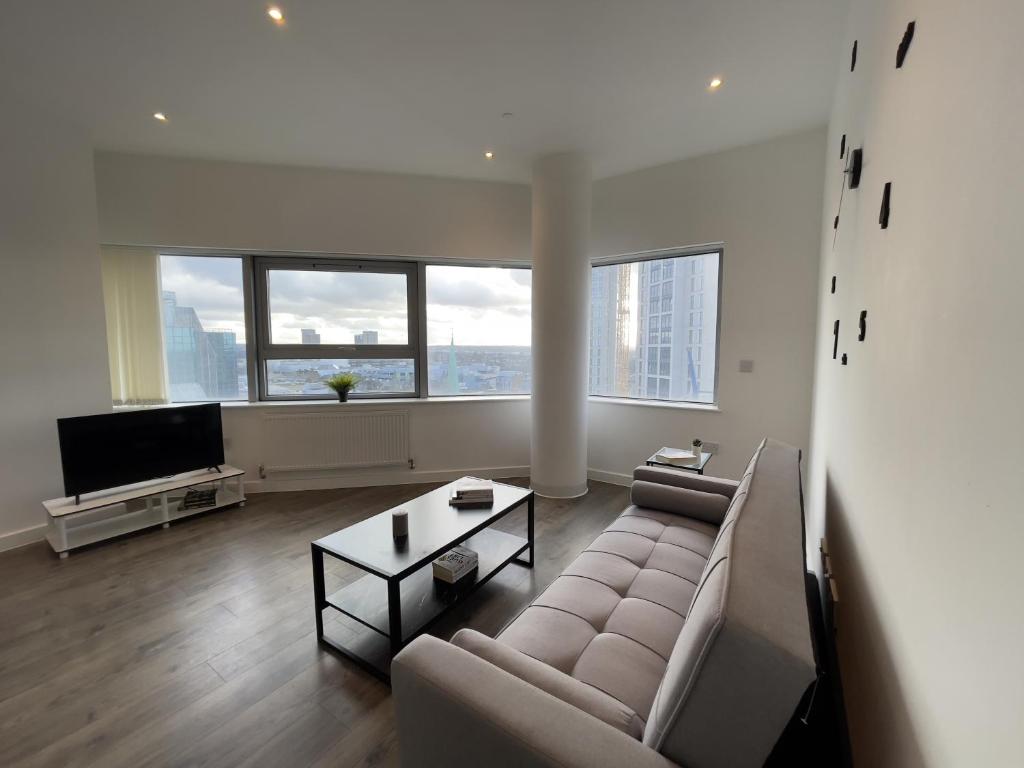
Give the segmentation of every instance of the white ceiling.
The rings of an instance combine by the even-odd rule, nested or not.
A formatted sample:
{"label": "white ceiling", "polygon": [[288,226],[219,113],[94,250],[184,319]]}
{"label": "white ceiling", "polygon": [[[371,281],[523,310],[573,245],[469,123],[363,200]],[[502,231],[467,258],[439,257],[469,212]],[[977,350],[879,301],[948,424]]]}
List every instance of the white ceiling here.
{"label": "white ceiling", "polygon": [[[528,180],[531,159],[540,152],[579,148],[592,153],[596,175],[605,176],[751,142],[826,122],[837,67],[845,0],[281,0],[288,26],[275,28],[260,0],[5,0],[0,6],[0,79],[87,127],[100,149],[508,180]],[[705,92],[707,80],[720,73],[726,83],[716,95]],[[151,117],[159,109],[171,119],[162,125]],[[495,150],[495,161],[483,160],[485,147]]]}

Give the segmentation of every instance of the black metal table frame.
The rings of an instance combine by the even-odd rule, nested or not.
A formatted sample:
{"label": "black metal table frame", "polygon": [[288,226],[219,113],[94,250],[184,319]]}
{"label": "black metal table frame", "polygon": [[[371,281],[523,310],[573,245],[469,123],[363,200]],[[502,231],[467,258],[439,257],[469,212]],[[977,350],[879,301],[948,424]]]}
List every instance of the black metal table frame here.
{"label": "black metal table frame", "polygon": [[[446,614],[508,565],[514,563],[533,569],[534,561],[535,494],[531,490],[529,495],[496,516],[489,519],[395,575],[386,574],[319,547],[315,541],[311,543],[317,641],[338,652],[390,685],[390,674],[372,662],[324,635],[322,610],[332,608],[389,639],[390,645],[389,662],[406,645],[429,628]],[[521,507],[523,503],[527,503],[527,538],[524,544],[482,578],[478,579],[446,607],[403,640],[401,604],[401,581],[430,563],[438,557]],[[323,558],[325,554],[385,580],[387,584],[388,596],[389,630],[386,634],[365,620],[328,602],[326,595]],[[521,554],[529,551],[529,561],[523,560]]]}

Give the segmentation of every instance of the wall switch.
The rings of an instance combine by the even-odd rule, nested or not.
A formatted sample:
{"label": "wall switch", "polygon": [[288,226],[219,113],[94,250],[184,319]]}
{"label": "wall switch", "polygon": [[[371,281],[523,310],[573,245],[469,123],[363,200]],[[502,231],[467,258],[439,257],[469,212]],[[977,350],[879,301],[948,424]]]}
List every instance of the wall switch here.
{"label": "wall switch", "polygon": [[711,454],[717,454],[719,450],[719,444],[715,442],[703,441],[701,448],[703,452]]}
{"label": "wall switch", "polygon": [[739,371],[743,373],[748,373],[753,372],[754,368],[754,360],[739,360]]}

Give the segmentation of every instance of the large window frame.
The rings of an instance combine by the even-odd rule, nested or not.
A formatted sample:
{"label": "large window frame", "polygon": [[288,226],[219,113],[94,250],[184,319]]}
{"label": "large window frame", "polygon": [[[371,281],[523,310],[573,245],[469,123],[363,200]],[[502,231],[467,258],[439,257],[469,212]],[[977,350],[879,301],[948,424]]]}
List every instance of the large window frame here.
{"label": "large window frame", "polygon": [[[653,261],[659,261],[717,254],[718,262],[717,306],[715,330],[715,356],[713,397],[711,402],[696,400],[674,399],[646,396],[640,397],[617,394],[590,394],[588,382],[588,397],[608,401],[628,401],[642,404],[646,403],[669,405],[683,407],[719,407],[721,344],[721,338],[723,307],[722,302],[725,271],[725,261],[724,244],[720,242],[691,247],[663,249],[595,258],[591,260],[591,269],[602,267]],[[638,388],[646,393],[648,375],[644,370],[643,383]],[[705,275],[700,274],[702,286]],[[689,306],[680,310],[690,312]],[[653,327],[644,331],[649,334]]]}
{"label": "large window frame", "polygon": [[[158,248],[158,254],[194,257],[233,257],[241,260],[243,271],[243,292],[246,335],[246,367],[248,378],[248,402],[321,402],[331,399],[321,394],[299,395],[272,395],[267,392],[266,361],[279,359],[413,359],[415,367],[414,391],[393,393],[371,392],[350,394],[351,399],[416,399],[451,400],[452,395],[429,395],[427,330],[426,267],[432,265],[531,269],[529,262],[500,260],[424,259],[343,254],[333,255],[287,254],[265,255],[227,250],[206,249]],[[354,344],[272,344],[270,332],[270,304],[268,292],[268,273],[274,269],[343,272],[397,273],[406,275],[408,332],[406,344],[358,345]],[[721,346],[725,261],[724,244],[714,243],[700,246],[649,251],[591,259],[591,267],[718,254],[717,313],[715,331],[714,393],[712,402],[688,400],[663,400],[656,398],[588,393],[589,397],[605,401],[626,400],[640,404],[658,404],[685,407],[719,406]],[[482,399],[526,398],[531,395],[480,394],[469,396]]]}
{"label": "large window frame", "polygon": [[[272,360],[317,359],[379,360],[384,359],[413,359],[416,372],[412,391],[388,393],[382,392],[350,393],[349,398],[356,399],[420,398],[423,391],[421,369],[424,363],[420,356],[421,270],[415,262],[350,258],[306,257],[278,257],[256,256],[253,260],[254,286],[258,300],[254,300],[256,326],[255,365],[259,401],[294,401],[327,399],[321,394],[299,395],[275,395],[268,391],[267,363]],[[270,274],[275,270],[362,274],[398,274],[406,277],[407,338],[405,344],[285,344],[273,342],[271,328]]]}

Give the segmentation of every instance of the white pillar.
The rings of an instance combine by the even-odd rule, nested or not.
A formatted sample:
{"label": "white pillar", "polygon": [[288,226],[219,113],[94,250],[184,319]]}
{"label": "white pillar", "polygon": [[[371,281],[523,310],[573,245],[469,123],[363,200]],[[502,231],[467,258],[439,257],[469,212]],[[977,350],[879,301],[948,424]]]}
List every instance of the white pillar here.
{"label": "white pillar", "polygon": [[531,485],[538,495],[557,498],[571,498],[587,493],[587,394],[588,326],[590,282],[589,247],[591,205],[591,174],[588,160],[580,153],[560,153],[539,158],[534,164],[532,194],[532,355],[533,361],[532,408]]}

